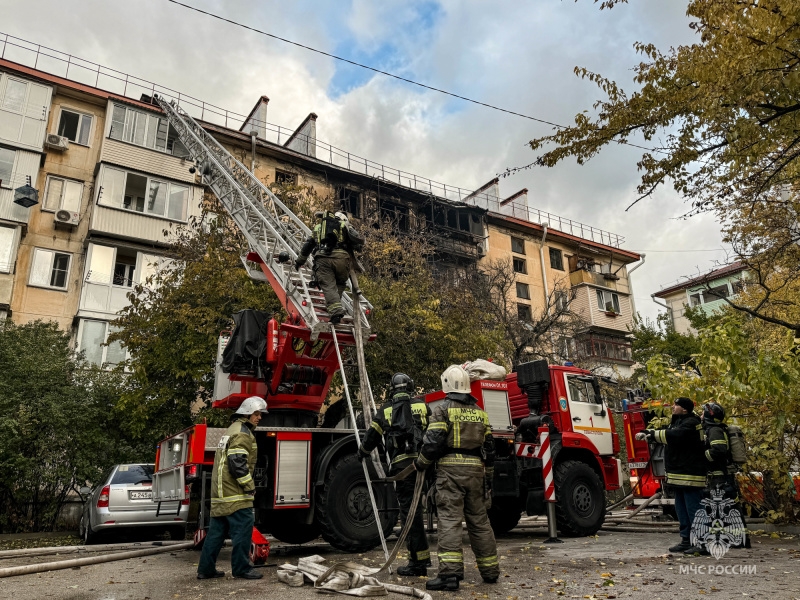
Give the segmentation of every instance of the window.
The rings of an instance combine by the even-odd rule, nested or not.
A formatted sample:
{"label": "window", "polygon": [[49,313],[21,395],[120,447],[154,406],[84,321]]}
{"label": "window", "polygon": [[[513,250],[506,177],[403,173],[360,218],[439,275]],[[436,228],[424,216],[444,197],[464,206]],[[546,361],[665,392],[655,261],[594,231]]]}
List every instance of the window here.
{"label": "window", "polygon": [[575,340],[571,338],[563,337],[559,337],[557,344],[558,344],[557,349],[560,354],[563,358],[571,360],[575,358],[576,353],[576,349]]}
{"label": "window", "polygon": [[518,312],[518,319],[522,321],[531,321],[532,317],[531,306],[526,304],[517,304]]}
{"label": "window", "polygon": [[738,295],[743,291],[745,287],[745,279],[744,278],[732,281],[732,295]]}
{"label": "window", "polygon": [[67,138],[71,141],[83,145],[89,145],[89,140],[92,123],[92,116],[66,109],[62,109],[57,134]]}
{"label": "window", "polygon": [[176,130],[170,125],[166,119],[153,114],[120,105],[113,105],[110,134],[110,138],[169,153],[175,156],[184,157],[189,156],[189,152],[179,140]]}
{"label": "window", "polygon": [[71,254],[55,252],[56,251],[35,248],[29,281],[29,285],[43,287],[66,290],[67,286],[67,280],[71,258]]}
{"label": "window", "polygon": [[103,176],[100,194],[98,202],[103,205],[171,219],[185,222],[189,191],[189,187],[181,184],[154,179],[140,174],[127,172],[105,166]]}
{"label": "window", "polygon": [[84,356],[87,361],[98,366],[108,365],[113,366],[126,359],[126,352],[119,341],[114,342],[109,345],[105,345],[109,334],[116,330],[105,321],[81,320],[79,327],[79,341],[78,350],[84,352]]}
{"label": "window", "polygon": [[612,292],[601,290],[596,290],[599,309],[609,313],[621,313],[618,295]]}
{"label": "window", "polygon": [[9,273],[13,270],[15,251],[15,247],[16,229],[11,227],[0,226],[0,272]]}
{"label": "window", "polygon": [[61,209],[73,212],[79,212],[81,207],[81,201],[83,190],[83,183],[57,177],[47,176],[45,196],[42,208],[43,210],[56,211]]}
{"label": "window", "polygon": [[529,287],[528,284],[517,282],[516,285],[516,292],[518,298],[526,299],[530,299]]}
{"label": "window", "polygon": [[514,272],[523,274],[527,273],[526,265],[526,261],[524,259],[514,258],[512,260]]}
{"label": "window", "polygon": [[6,148],[0,148],[0,183],[3,187],[12,188],[12,177],[15,160],[16,152]]}
{"label": "window", "polygon": [[568,292],[561,290],[555,290],[555,306],[557,310],[563,312],[568,310],[569,301]]}
{"label": "window", "polygon": [[525,255],[525,249],[524,240],[519,238],[511,237],[511,248],[512,252]]}
{"label": "window", "polygon": [[704,301],[706,303],[712,302],[726,298],[729,296],[729,291],[727,283],[712,287],[703,291]]}
{"label": "window", "polygon": [[28,84],[26,82],[9,78],[7,84],[3,104],[3,108],[6,108],[10,110],[20,112],[24,107]]}
{"label": "window", "polygon": [[563,262],[563,257],[561,249],[549,247],[550,264],[552,269],[557,270],[564,271]]}
{"label": "window", "polygon": [[136,261],[137,257],[135,252],[125,253],[123,249],[118,249],[114,266],[113,277],[112,281],[114,286],[132,287],[135,280]]}
{"label": "window", "polygon": [[361,219],[361,195],[359,192],[344,187],[338,188],[338,195],[339,205],[342,211],[346,212],[354,218]]}
{"label": "window", "polygon": [[596,398],[594,387],[591,381],[582,380],[575,376],[568,376],[567,378],[569,395],[571,401],[575,402],[596,403],[600,403],[600,399]]}
{"label": "window", "polygon": [[287,172],[276,169],[276,177],[275,179],[276,183],[286,185],[297,185],[297,174]]}
{"label": "window", "polygon": [[690,293],[689,297],[690,305],[691,307],[695,307],[700,305],[701,303],[701,299],[700,292],[698,291],[696,292]]}
{"label": "window", "polygon": [[580,339],[577,345],[578,354],[583,358],[592,358],[610,362],[619,361],[630,363],[632,359],[630,342],[624,338],[594,334]]}

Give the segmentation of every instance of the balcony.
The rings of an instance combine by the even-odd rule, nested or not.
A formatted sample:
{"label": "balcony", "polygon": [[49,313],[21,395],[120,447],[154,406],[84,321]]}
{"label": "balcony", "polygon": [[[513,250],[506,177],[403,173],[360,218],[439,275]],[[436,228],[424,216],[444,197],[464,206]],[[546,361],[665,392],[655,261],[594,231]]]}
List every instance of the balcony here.
{"label": "balcony", "polygon": [[570,282],[572,286],[584,284],[588,284],[605,287],[614,290],[618,290],[617,282],[619,278],[611,274],[600,273],[579,269],[570,273]]}

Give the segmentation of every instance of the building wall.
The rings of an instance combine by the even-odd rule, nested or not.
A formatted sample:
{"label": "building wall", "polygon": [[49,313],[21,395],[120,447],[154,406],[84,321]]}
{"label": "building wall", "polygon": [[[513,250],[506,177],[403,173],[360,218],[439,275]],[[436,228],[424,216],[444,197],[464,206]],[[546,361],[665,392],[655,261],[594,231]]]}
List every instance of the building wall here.
{"label": "building wall", "polygon": [[721,312],[728,304],[724,299],[708,294],[706,290],[710,287],[726,286],[731,296],[735,295],[734,285],[747,277],[747,272],[742,271],[712,280],[706,284],[691,286],[671,292],[661,298],[670,308],[670,313],[676,332],[686,334],[696,332],[685,315],[686,308],[690,306],[699,306],[705,314],[710,315]]}

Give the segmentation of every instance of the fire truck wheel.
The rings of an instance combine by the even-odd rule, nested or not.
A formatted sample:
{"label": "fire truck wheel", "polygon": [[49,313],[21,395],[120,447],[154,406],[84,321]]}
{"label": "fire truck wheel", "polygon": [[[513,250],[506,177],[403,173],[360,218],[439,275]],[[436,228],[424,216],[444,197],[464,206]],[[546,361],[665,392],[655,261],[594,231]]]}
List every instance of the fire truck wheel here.
{"label": "fire truck wheel", "polygon": [[488,512],[488,516],[494,533],[499,535],[509,532],[519,523],[521,516],[521,510],[518,498],[514,497],[494,497],[492,500],[492,505]]}
{"label": "fire truck wheel", "polygon": [[301,544],[306,543],[315,539],[321,534],[318,523],[307,524],[298,522],[290,518],[285,518],[277,520],[270,524],[270,533],[279,541],[289,544]]}
{"label": "fire truck wheel", "polygon": [[566,460],[555,467],[554,480],[557,497],[556,509],[558,528],[562,535],[566,537],[577,537],[593,535],[601,528],[605,515],[605,499],[603,485],[598,475],[589,465],[577,460]]}
{"label": "fire truck wheel", "polygon": [[[361,464],[354,453],[342,456],[331,465],[326,473],[325,484],[318,493],[316,505],[316,514],[320,527],[322,537],[335,548],[348,552],[362,552],[372,549],[381,542],[376,530],[371,503]],[[397,512],[383,513],[381,520],[385,537],[390,533],[397,519]],[[377,505],[380,509],[385,506],[386,486],[376,485],[373,488]],[[391,506],[396,504],[391,498]]]}

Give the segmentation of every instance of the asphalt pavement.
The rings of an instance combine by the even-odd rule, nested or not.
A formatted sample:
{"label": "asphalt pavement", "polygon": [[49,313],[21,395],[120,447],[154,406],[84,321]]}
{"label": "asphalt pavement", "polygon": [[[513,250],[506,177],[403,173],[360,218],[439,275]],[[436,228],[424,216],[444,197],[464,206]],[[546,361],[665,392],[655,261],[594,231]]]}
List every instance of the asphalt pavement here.
{"label": "asphalt pavement", "polygon": [[[433,599],[473,600],[487,598],[514,600],[549,598],[692,599],[715,596],[720,600],[738,598],[800,599],[800,544],[797,537],[752,536],[752,549],[730,550],[722,558],[669,555],[666,549],[677,541],[675,534],[604,532],[592,538],[564,539],[562,544],[544,544],[544,534],[515,531],[498,538],[502,575],[497,585],[483,584],[471,553],[465,550],[466,576],[458,592],[432,592]],[[19,600],[50,598],[69,600],[98,600],[251,599],[308,600],[319,597],[312,587],[292,588],[277,581],[276,566],[315,553],[329,560],[354,560],[370,566],[381,565],[383,554],[379,550],[357,555],[338,552],[320,540],[304,546],[286,546],[274,541],[263,580],[251,581],[230,578],[230,548],[223,549],[217,566],[227,572],[225,579],[196,580],[197,551],[180,551],[72,569],[0,579],[0,597]],[[34,558],[8,558],[0,560],[0,568],[72,558],[75,554]],[[424,588],[425,578],[388,575],[383,580]],[[430,538],[435,551],[435,535]],[[428,575],[435,577],[435,568]]]}

